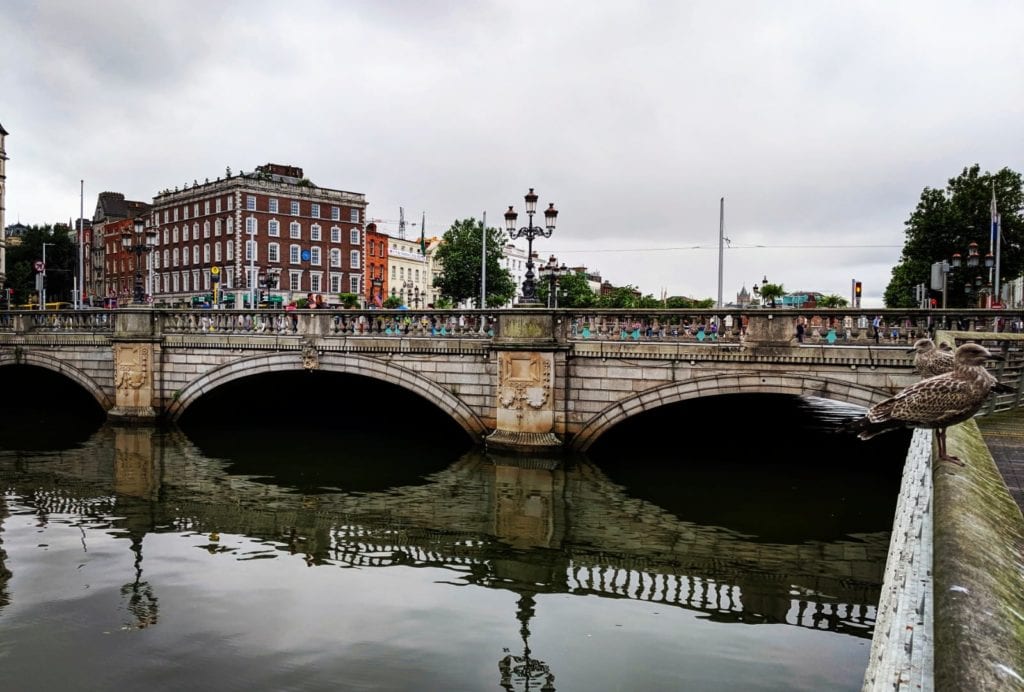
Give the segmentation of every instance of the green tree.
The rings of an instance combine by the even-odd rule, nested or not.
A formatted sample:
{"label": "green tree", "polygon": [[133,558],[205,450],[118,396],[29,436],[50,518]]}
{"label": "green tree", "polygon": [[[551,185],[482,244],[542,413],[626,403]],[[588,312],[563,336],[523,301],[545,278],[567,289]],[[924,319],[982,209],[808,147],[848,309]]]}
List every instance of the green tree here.
{"label": "green tree", "polygon": [[[976,305],[976,298],[967,294],[964,285],[981,277],[983,282],[988,281],[988,270],[983,267],[984,256],[990,251],[991,203],[994,188],[998,211],[1001,215],[1000,284],[1020,276],[1024,266],[1024,224],[1021,217],[1024,204],[1024,187],[1021,175],[1005,167],[996,173],[981,173],[979,165],[964,168],[957,177],[949,179],[945,189],[925,188],[915,209],[905,223],[905,240],[900,262],[892,268],[892,277],[884,293],[886,307],[912,307],[918,305],[914,295],[914,286],[923,283],[930,286],[931,268],[935,262],[949,261],[956,252],[963,258],[963,266],[950,271],[947,278],[947,303],[949,307],[963,307]],[[977,268],[966,268],[968,249],[972,242],[976,243],[982,261]]]}
{"label": "green tree", "polygon": [[760,291],[760,295],[764,302],[771,307],[776,307],[779,299],[786,294],[783,284],[766,283],[761,286]]}
{"label": "green tree", "polygon": [[614,288],[609,292],[600,296],[597,301],[596,307],[609,309],[624,308],[635,308],[640,307],[641,301],[641,295],[638,289],[630,285]]}
{"label": "green tree", "polygon": [[338,297],[343,308],[350,309],[358,307],[359,303],[359,297],[354,293],[340,293]]}
{"label": "green tree", "polygon": [[[445,233],[435,255],[441,270],[433,285],[446,297],[457,303],[472,299],[479,301],[480,294],[483,223],[472,218],[462,220],[456,220]],[[509,272],[500,265],[504,243],[503,233],[489,226],[487,234],[486,277],[486,307],[496,307],[506,304],[514,295],[516,289]]]}
{"label": "green tree", "polygon": [[46,252],[46,281],[47,301],[62,301],[73,302],[73,292],[75,272],[77,266],[76,247],[71,238],[66,224],[30,226],[23,236],[20,245],[10,245],[6,250],[7,275],[5,287],[14,289],[14,304],[24,304],[37,299],[34,263],[43,259],[43,243],[47,243]]}
{"label": "green tree", "polygon": [[849,302],[847,299],[835,294],[824,295],[820,300],[817,301],[817,306],[825,308],[839,308],[846,307]]}
{"label": "green tree", "polygon": [[[584,273],[570,272],[558,280],[556,292],[558,308],[584,308],[593,307],[597,301],[597,296],[590,287]],[[549,286],[547,282],[542,281],[538,283],[538,298],[547,305]]]}
{"label": "green tree", "polygon": [[403,303],[402,299],[396,295],[393,295],[386,298],[382,301],[382,309],[396,309],[400,308]]}
{"label": "green tree", "polygon": [[671,309],[704,309],[714,307],[716,302],[714,299],[710,298],[700,299],[702,300],[681,296],[673,296],[667,298],[664,302],[664,307]]}

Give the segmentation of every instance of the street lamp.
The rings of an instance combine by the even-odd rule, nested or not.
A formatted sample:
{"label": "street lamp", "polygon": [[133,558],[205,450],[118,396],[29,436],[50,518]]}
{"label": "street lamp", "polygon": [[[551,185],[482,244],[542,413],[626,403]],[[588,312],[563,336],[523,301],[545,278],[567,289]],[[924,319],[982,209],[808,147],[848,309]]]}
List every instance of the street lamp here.
{"label": "street lamp", "polygon": [[55,246],[55,243],[50,243],[42,242],[42,266],[41,270],[42,280],[38,283],[39,289],[40,309],[45,311],[46,301],[46,246]]}
{"label": "street lamp", "polygon": [[271,300],[273,289],[277,288],[278,284],[278,270],[273,269],[268,266],[261,266],[259,271],[258,282],[260,286],[267,289],[267,293],[266,302],[268,307],[272,307]]}
{"label": "street lamp", "polygon": [[764,295],[764,288],[769,284],[765,274],[759,286],[758,282],[753,282],[752,289],[754,296],[758,299],[761,306],[763,307],[765,298]]}
{"label": "street lamp", "polygon": [[142,268],[142,258],[154,249],[157,237],[156,231],[151,229],[147,231],[145,227],[145,221],[141,216],[135,218],[133,222],[133,231],[126,230],[122,232],[121,240],[124,250],[135,254],[135,267],[133,301],[133,305],[146,305],[146,300],[143,283]]}
{"label": "street lamp", "polygon": [[547,280],[549,284],[548,299],[548,308],[557,308],[557,287],[561,278],[569,273],[569,270],[564,263],[560,267],[557,263],[556,259],[552,254],[549,259],[546,265],[541,266],[538,271],[541,278]]}
{"label": "street lamp", "polygon": [[539,302],[536,293],[536,288],[532,248],[532,243],[535,237],[541,236],[548,239],[554,231],[558,213],[552,202],[544,212],[545,220],[545,227],[534,226],[533,222],[538,196],[534,192],[534,188],[529,188],[529,192],[524,197],[527,214],[529,218],[528,226],[516,229],[517,214],[511,204],[504,216],[507,230],[512,240],[522,237],[527,238],[528,246],[526,272],[522,288],[523,292],[521,304],[535,307]]}
{"label": "street lamp", "polygon": [[[978,268],[981,261],[977,243],[972,241],[968,246],[968,255],[966,261],[966,266],[969,270]],[[982,294],[981,290],[982,282],[981,277],[977,276],[973,287],[969,280],[965,285],[965,292],[969,297],[972,293],[972,289],[977,289],[980,297]],[[959,252],[952,254],[950,265],[953,269],[958,269],[964,264],[964,260]],[[986,253],[983,260],[984,266],[989,269],[993,268],[995,261],[992,253]],[[989,307],[982,304],[981,307]]]}

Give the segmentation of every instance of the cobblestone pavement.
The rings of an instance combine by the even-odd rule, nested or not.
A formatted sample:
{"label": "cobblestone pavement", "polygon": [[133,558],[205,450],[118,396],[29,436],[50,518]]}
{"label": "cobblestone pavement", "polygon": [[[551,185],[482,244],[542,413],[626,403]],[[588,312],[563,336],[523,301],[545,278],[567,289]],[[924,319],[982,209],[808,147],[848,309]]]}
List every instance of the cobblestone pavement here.
{"label": "cobblestone pavement", "polygon": [[1014,410],[978,417],[976,421],[993,458],[1012,496],[1024,513],[1024,411]]}

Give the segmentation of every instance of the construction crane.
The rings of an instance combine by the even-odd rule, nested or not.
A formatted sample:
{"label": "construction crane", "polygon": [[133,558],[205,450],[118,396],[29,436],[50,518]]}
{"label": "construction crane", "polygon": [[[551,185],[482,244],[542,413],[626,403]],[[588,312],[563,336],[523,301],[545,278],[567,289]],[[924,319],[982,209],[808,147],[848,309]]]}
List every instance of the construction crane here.
{"label": "construction crane", "polygon": [[373,218],[368,219],[368,222],[376,223],[379,226],[386,224],[390,225],[397,224],[398,226],[398,238],[402,239],[406,238],[405,232],[407,226],[417,226],[417,222],[406,222],[404,216],[404,208],[400,207],[399,219],[396,220]]}

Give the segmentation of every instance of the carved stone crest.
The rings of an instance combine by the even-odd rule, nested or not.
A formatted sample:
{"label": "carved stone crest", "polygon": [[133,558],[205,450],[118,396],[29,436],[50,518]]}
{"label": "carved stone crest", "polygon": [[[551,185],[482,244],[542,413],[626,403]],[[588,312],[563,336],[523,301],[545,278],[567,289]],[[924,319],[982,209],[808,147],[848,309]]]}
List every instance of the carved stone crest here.
{"label": "carved stone crest", "polygon": [[140,389],[148,382],[149,372],[149,345],[120,345],[117,350],[115,384],[116,389]]}
{"label": "carved stone crest", "polygon": [[544,409],[549,400],[551,387],[551,362],[537,353],[505,353],[502,358],[501,366],[499,370],[498,401],[503,408],[517,410],[526,408],[537,410]]}
{"label": "carved stone crest", "polygon": [[319,353],[315,345],[311,342],[307,342],[303,344],[302,351],[302,360],[303,368],[307,370],[314,370],[319,369]]}

